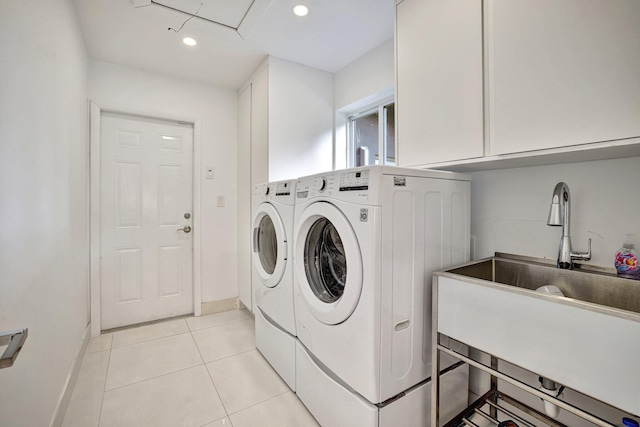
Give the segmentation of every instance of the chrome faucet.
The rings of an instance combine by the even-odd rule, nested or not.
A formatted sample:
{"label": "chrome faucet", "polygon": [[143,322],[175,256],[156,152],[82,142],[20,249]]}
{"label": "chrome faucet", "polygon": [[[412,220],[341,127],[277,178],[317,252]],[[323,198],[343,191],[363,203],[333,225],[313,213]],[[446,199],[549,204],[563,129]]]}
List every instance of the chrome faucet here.
{"label": "chrome faucet", "polygon": [[563,182],[559,182],[554,189],[547,225],[552,226],[562,226],[562,235],[559,247],[557,267],[563,269],[573,269],[573,259],[588,261],[591,259],[591,239],[588,240],[588,252],[573,252],[570,234],[570,193],[568,185]]}

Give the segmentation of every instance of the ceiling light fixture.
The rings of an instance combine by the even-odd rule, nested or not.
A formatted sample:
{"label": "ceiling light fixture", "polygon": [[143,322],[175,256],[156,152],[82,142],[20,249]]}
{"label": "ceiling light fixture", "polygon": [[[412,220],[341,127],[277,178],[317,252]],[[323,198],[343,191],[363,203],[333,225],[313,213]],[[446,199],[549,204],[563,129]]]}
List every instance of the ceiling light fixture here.
{"label": "ceiling light fixture", "polygon": [[307,6],[303,4],[298,4],[293,7],[293,11],[295,15],[302,17],[307,15],[309,10]]}
{"label": "ceiling light fixture", "polygon": [[197,43],[198,42],[194,39],[190,37],[186,37],[184,38],[183,39],[183,43],[188,46],[195,46]]}

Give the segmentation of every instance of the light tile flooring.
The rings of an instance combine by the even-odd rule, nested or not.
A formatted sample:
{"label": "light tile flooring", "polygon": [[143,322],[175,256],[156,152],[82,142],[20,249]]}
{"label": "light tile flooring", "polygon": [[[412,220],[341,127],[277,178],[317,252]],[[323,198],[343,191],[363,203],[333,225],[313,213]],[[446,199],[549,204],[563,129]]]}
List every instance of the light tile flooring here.
{"label": "light tile flooring", "polygon": [[90,341],[62,427],[154,426],[233,427],[294,427],[319,426],[296,396],[279,377],[255,347],[254,320],[244,309],[206,316],[171,320],[105,334]]}

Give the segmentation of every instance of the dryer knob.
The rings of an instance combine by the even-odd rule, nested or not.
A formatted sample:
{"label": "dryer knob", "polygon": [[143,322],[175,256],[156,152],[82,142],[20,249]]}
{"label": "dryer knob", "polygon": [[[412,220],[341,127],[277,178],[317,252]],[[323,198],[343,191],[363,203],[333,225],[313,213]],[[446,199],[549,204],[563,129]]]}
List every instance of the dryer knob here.
{"label": "dryer knob", "polygon": [[326,177],[322,177],[321,180],[321,184],[319,190],[319,192],[323,192],[326,188],[327,182]]}
{"label": "dryer knob", "polygon": [[270,189],[271,188],[267,186],[266,188],[265,195],[269,195]]}

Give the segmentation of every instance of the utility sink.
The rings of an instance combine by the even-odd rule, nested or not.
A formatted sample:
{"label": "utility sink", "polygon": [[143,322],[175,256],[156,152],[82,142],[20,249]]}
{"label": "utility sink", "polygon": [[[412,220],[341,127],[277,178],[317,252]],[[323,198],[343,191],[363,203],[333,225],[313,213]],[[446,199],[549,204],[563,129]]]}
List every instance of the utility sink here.
{"label": "utility sink", "polygon": [[564,270],[555,267],[554,261],[537,260],[532,258],[520,257],[507,254],[499,254],[495,257],[460,267],[447,270],[448,272],[472,278],[480,279],[534,291],[542,285],[556,285],[566,297],[601,306],[630,311],[640,314],[640,281],[625,279],[618,277],[613,269],[609,271],[582,264],[576,264],[574,270]]}
{"label": "utility sink", "polygon": [[[640,415],[640,281],[618,278],[613,269],[594,268],[579,263],[574,270],[557,269],[554,261],[503,254],[497,256],[434,273],[433,290],[437,303],[434,307],[434,324],[439,332],[628,412]],[[558,286],[565,297],[539,293],[534,290],[546,285]]]}

